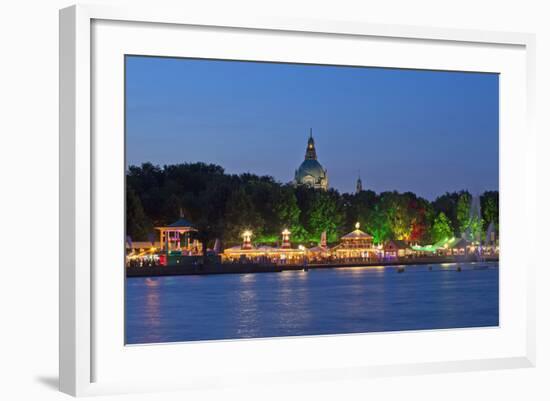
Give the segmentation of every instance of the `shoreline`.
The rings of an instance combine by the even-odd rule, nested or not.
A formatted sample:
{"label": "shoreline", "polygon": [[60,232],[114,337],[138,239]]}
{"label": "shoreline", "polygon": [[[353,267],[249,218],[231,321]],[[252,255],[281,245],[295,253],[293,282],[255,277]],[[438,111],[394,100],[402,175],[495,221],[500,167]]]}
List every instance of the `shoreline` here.
{"label": "shoreline", "polygon": [[491,263],[500,261],[498,257],[487,257],[482,261],[478,261],[461,257],[432,257],[428,258],[403,258],[394,260],[382,261],[361,261],[339,262],[319,264],[312,263],[305,265],[287,265],[244,263],[235,263],[203,265],[184,265],[164,266],[142,267],[126,267],[126,278],[139,277],[150,277],[169,276],[192,275],[238,274],[261,273],[270,273],[288,271],[311,270],[318,269],[360,267],[378,266],[391,267],[413,265],[424,265],[450,263]]}

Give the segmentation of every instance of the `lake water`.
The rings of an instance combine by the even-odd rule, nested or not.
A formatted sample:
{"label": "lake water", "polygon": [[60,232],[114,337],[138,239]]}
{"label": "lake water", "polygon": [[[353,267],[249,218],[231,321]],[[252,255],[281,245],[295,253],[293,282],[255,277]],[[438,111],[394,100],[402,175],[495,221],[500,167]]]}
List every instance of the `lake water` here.
{"label": "lake water", "polygon": [[126,342],[132,344],[203,340],[331,334],[410,330],[499,326],[498,262],[477,264],[461,264],[462,271],[457,273],[455,264],[426,266],[406,266],[404,273],[398,273],[396,267],[363,267],[272,273],[159,277],[149,278],[128,278],[126,284]]}

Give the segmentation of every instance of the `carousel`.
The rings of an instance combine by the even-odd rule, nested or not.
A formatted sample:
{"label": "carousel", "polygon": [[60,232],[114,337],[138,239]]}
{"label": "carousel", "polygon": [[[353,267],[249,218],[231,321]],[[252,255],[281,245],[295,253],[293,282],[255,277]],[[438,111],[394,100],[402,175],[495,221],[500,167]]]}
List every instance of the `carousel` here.
{"label": "carousel", "polygon": [[380,249],[376,248],[373,243],[373,236],[361,230],[360,229],[360,224],[358,221],[355,226],[355,230],[341,237],[341,243],[331,249],[332,255],[339,259],[346,259],[367,258],[376,257],[380,253]]}

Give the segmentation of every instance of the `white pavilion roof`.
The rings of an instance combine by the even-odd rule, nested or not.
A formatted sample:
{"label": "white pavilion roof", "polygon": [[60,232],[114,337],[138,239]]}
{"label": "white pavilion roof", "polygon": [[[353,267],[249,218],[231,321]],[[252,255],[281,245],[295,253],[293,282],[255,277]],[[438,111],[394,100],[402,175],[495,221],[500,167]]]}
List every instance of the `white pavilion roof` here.
{"label": "white pavilion roof", "polygon": [[360,230],[361,229],[357,229],[343,236],[342,239],[365,239],[365,240],[374,238],[371,235]]}

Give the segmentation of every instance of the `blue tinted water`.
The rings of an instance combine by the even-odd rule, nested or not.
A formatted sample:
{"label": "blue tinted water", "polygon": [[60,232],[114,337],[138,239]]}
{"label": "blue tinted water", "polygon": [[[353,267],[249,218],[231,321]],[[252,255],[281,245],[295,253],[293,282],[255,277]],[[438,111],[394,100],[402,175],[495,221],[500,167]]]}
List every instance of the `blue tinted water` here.
{"label": "blue tinted water", "polygon": [[371,332],[428,329],[499,326],[498,264],[482,264],[483,269],[475,270],[476,264],[462,265],[462,271],[457,273],[455,264],[447,265],[433,265],[431,272],[427,266],[407,266],[405,273],[398,273],[395,267],[375,268],[371,267],[326,269],[295,272],[142,278],[128,278],[126,285],[126,339],[128,344],[182,341]]}

